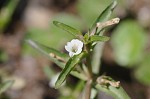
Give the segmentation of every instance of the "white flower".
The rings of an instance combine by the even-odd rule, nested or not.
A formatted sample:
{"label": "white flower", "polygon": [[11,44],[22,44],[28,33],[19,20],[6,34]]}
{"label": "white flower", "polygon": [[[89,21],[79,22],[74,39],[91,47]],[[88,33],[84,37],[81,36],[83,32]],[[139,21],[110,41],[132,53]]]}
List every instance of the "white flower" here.
{"label": "white flower", "polygon": [[83,42],[81,42],[81,41],[77,39],[73,39],[70,43],[69,41],[65,47],[65,49],[69,52],[69,56],[72,57],[75,55],[77,55],[81,53],[83,46]]}

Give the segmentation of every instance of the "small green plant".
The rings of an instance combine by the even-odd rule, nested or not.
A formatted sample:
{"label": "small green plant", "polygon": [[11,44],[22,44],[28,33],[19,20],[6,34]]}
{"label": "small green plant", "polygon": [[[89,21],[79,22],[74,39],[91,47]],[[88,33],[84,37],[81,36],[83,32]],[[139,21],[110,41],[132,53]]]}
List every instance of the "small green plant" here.
{"label": "small green plant", "polygon": [[[49,57],[49,59],[59,66],[62,70],[57,79],[55,84],[55,88],[57,89],[61,88],[61,86],[66,79],[69,74],[70,74],[80,79],[80,81],[75,89],[74,93],[76,93],[77,92],[75,91],[80,89],[82,91],[81,95],[79,92],[75,97],[73,94],[69,96],[70,97],[66,99],[78,99],[76,98],[88,99],[92,98],[96,95],[99,90],[107,93],[114,97],[116,99],[130,99],[130,97],[129,97],[121,86],[119,81],[114,81],[111,77],[103,75],[99,75],[100,63],[99,59],[100,61],[101,54],[103,47],[103,42],[108,41],[109,37],[103,35],[107,27],[116,24],[118,24],[120,19],[116,18],[109,20],[113,10],[117,4],[117,2],[113,1],[99,16],[94,23],[87,33],[84,34],[78,30],[70,26],[60,22],[56,21],[53,22],[53,24],[69,33],[73,35],[75,39],[72,40],[66,44],[65,49],[68,51],[69,55],[61,52],[54,49],[41,44],[32,40],[27,40],[28,43],[33,47],[44,54]],[[46,69],[44,71],[48,73]]]}

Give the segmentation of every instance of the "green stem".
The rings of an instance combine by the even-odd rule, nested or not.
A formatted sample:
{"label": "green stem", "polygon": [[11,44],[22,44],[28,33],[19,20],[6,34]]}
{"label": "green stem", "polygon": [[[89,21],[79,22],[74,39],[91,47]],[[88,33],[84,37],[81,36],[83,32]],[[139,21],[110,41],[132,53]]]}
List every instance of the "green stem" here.
{"label": "green stem", "polygon": [[87,50],[88,55],[89,54],[86,59],[86,63],[88,64],[86,64],[88,68],[89,73],[88,77],[90,78],[88,79],[92,79],[92,70],[91,57],[92,54],[90,50],[90,44],[87,44],[86,48]]}

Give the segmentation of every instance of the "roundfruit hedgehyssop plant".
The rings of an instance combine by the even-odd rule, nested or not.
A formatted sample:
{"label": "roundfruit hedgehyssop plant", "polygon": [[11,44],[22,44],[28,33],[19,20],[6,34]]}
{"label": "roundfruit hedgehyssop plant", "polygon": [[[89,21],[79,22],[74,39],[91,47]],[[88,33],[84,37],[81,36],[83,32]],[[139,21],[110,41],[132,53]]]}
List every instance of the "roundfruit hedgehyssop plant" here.
{"label": "roundfruit hedgehyssop plant", "polygon": [[114,81],[111,77],[103,75],[99,75],[100,63],[99,59],[100,60],[102,49],[104,44],[102,43],[109,40],[109,37],[103,35],[105,31],[105,29],[109,26],[119,23],[120,18],[116,18],[109,20],[113,10],[117,4],[117,0],[114,0],[99,16],[94,23],[87,33],[83,34],[78,30],[70,26],[63,23],[57,21],[53,21],[53,24],[71,34],[76,38],[72,40],[66,44],[65,49],[68,51],[69,55],[66,54],[49,47],[46,46],[32,40],[27,40],[28,43],[33,47],[44,54],[49,57],[49,59],[59,66],[62,70],[55,84],[55,88],[57,89],[61,87],[62,83],[66,80],[67,76],[70,74],[78,78],[86,84],[83,84],[83,88],[82,93],[78,96],[82,99],[90,99],[93,93],[92,92],[93,89],[97,91],[95,92],[102,91],[110,95],[116,99],[130,99],[130,97],[129,97],[121,86],[119,81]]}

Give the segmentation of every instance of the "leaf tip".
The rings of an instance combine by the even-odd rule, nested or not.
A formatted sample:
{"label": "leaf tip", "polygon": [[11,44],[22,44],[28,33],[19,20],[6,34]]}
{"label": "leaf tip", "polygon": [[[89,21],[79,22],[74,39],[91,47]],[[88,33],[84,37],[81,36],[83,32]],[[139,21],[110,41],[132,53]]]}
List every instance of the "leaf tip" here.
{"label": "leaf tip", "polygon": [[115,8],[117,4],[117,0],[114,0],[112,3],[112,9],[114,9]]}
{"label": "leaf tip", "polygon": [[61,84],[60,83],[59,84],[57,80],[55,84],[55,89],[58,89],[59,88]]}

